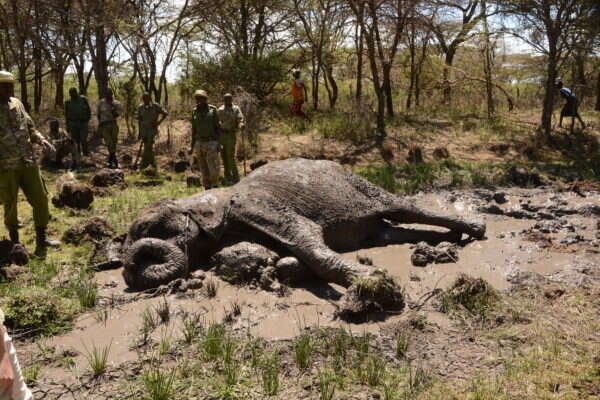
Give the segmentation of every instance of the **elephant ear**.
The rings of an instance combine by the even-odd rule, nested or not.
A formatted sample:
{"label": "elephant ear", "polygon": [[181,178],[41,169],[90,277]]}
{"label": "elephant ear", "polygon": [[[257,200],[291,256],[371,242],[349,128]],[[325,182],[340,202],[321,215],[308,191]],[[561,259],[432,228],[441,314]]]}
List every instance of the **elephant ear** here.
{"label": "elephant ear", "polygon": [[187,198],[181,199],[178,205],[186,210],[192,220],[196,222],[200,229],[209,235],[212,239],[217,240],[222,236],[226,228],[227,222],[227,217],[230,206],[230,196],[229,191],[221,189],[201,193]]}

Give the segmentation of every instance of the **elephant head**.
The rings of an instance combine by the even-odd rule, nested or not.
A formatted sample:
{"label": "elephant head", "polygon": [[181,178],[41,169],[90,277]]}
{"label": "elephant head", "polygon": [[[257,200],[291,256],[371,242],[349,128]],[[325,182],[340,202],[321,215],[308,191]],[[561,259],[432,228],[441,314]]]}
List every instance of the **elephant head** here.
{"label": "elephant head", "polygon": [[226,189],[220,189],[205,192],[191,197],[177,200],[166,200],[158,202],[143,210],[131,226],[123,247],[123,277],[128,286],[135,289],[150,289],[170,282],[175,279],[188,277],[190,267],[196,267],[210,256],[211,251],[225,230],[228,205],[228,193]]}

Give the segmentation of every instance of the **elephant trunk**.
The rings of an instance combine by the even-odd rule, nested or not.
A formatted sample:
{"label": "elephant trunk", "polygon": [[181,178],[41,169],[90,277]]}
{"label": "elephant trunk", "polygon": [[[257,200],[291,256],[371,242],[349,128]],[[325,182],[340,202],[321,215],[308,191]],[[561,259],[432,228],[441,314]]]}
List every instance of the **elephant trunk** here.
{"label": "elephant trunk", "polygon": [[163,240],[154,238],[144,238],[135,242],[125,253],[123,275],[125,281],[129,287],[141,290],[153,288],[166,284],[176,279],[188,276],[188,264],[187,259],[182,250],[173,244]]}
{"label": "elephant trunk", "polygon": [[449,216],[441,215],[431,212],[422,210],[412,206],[405,206],[397,211],[391,218],[402,223],[416,223],[444,227],[453,231],[466,234],[476,239],[480,240],[485,238],[486,227],[485,223],[479,220],[462,218],[458,216]]}

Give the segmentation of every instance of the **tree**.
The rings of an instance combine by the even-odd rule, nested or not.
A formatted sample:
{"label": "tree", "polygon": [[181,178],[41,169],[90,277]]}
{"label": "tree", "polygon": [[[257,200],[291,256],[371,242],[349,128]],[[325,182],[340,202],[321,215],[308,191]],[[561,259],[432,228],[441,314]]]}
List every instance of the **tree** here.
{"label": "tree", "polygon": [[360,25],[364,35],[371,72],[373,85],[377,99],[377,128],[381,137],[385,137],[385,115],[387,110],[388,117],[394,115],[391,74],[403,30],[409,17],[413,15],[417,2],[416,0],[405,1],[401,0],[348,0],[350,6]]}
{"label": "tree", "polygon": [[546,74],[544,86],[545,90],[541,120],[541,128],[547,138],[551,138],[553,112],[556,92],[555,86],[559,72],[581,38],[584,32],[580,27],[581,21],[588,21],[594,9],[591,1],[583,0],[525,0],[517,2],[505,0],[500,3],[503,11],[516,22],[514,26],[505,28],[507,32],[527,43],[535,51],[543,55],[546,59]]}
{"label": "tree", "polygon": [[303,28],[302,32],[298,35],[300,43],[306,42],[310,48],[313,67],[312,74],[312,84],[313,106],[317,110],[319,101],[319,77],[321,72],[323,73],[330,104],[330,108],[334,108],[338,97],[338,87],[333,72],[333,68],[336,60],[335,53],[338,48],[343,42],[347,33],[348,10],[340,0],[293,0],[294,8]]}
{"label": "tree", "polygon": [[413,102],[413,98],[416,106],[420,105],[421,86],[422,86],[421,78],[424,64],[427,58],[429,46],[433,32],[427,28],[427,23],[422,20],[427,16],[419,15],[409,21],[406,39],[408,51],[409,63],[409,85],[406,103],[406,108],[411,109]]}
{"label": "tree", "polygon": [[479,22],[486,16],[486,7],[482,7],[482,2],[478,0],[443,0],[439,1],[432,1],[430,5],[430,13],[433,17],[426,20],[429,22],[429,27],[436,37],[439,47],[444,56],[443,83],[443,103],[448,105],[451,101],[451,93],[452,89],[450,84],[451,72],[457,52],[462,44],[472,38],[475,33],[474,29]]}

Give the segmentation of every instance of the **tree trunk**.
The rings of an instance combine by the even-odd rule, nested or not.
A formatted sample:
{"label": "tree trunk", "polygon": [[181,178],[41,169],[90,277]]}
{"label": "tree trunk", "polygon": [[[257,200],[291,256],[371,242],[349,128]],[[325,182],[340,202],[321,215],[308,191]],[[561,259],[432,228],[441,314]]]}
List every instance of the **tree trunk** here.
{"label": "tree trunk", "polygon": [[363,88],[362,84],[363,74],[363,63],[364,41],[364,36],[362,27],[359,22],[358,26],[358,30],[357,57],[357,63],[356,86],[356,92],[355,96],[358,103],[361,101]]}
{"label": "tree trunk", "polygon": [[321,55],[317,54],[312,57],[312,86],[311,90],[313,102],[313,107],[316,111],[319,106],[319,80],[321,65],[320,60],[320,56]]}
{"label": "tree trunk", "polygon": [[55,93],[55,100],[54,104],[56,109],[62,109],[64,105],[64,82],[65,68],[61,65],[55,69],[54,74],[54,79],[56,88]]}
{"label": "tree trunk", "polygon": [[413,93],[415,89],[416,61],[416,47],[415,28],[412,24],[409,39],[409,45],[410,73],[410,79],[406,103],[406,109],[410,110],[412,106]]}
{"label": "tree trunk", "polygon": [[109,87],[108,61],[107,56],[107,43],[104,25],[100,24],[94,27],[95,44],[90,43],[90,47],[95,47],[90,49],[90,53],[92,54],[92,59],[94,74],[98,87],[98,94],[100,99],[105,97]]}
{"label": "tree trunk", "polygon": [[[495,115],[495,107],[493,95],[493,82],[492,84],[493,76],[493,50],[491,46],[490,36],[487,15],[484,15],[484,37],[483,62],[484,60],[483,66],[486,85],[487,110],[488,118],[489,120]],[[483,9],[487,7],[485,1],[482,5]]]}
{"label": "tree trunk", "polygon": [[394,110],[392,92],[391,75],[391,71],[392,63],[385,63],[382,65],[383,79],[383,87],[385,98],[386,108],[388,117],[394,117]]}
{"label": "tree trunk", "polygon": [[557,76],[557,62],[555,53],[551,52],[549,56],[547,78],[545,85],[545,93],[541,121],[542,129],[547,138],[551,138],[552,126],[552,115],[554,106],[555,90],[555,84]]}
{"label": "tree trunk", "polygon": [[43,93],[42,78],[43,70],[42,55],[41,48],[37,47],[33,49],[34,61],[34,110],[37,114],[40,110]]}
{"label": "tree trunk", "polygon": [[596,111],[600,111],[600,71],[598,71],[598,82],[596,85]]}
{"label": "tree trunk", "polygon": [[452,90],[450,80],[450,74],[453,63],[453,61],[455,54],[455,50],[449,49],[445,57],[445,63],[443,71],[443,97],[442,95],[443,100],[443,104],[450,105],[451,101]]}
{"label": "tree trunk", "polygon": [[28,98],[28,85],[26,72],[26,68],[23,67],[21,63],[20,64],[18,70],[19,81],[20,85],[20,99],[23,104],[28,112],[30,111],[30,106]]}
{"label": "tree trunk", "polygon": [[337,83],[333,74],[333,68],[325,63],[323,66],[323,71],[326,79],[325,80],[327,84],[329,101],[330,105],[330,109],[334,110],[337,102],[338,96],[339,91]]}

